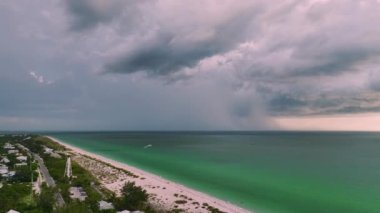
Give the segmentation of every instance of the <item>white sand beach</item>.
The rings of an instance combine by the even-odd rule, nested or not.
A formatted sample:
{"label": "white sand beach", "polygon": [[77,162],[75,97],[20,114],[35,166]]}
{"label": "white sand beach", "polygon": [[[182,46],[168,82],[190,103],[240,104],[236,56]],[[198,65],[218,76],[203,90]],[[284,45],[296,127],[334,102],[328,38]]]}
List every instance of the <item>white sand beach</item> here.
{"label": "white sand beach", "polygon": [[[115,161],[93,153],[91,153],[63,142],[53,137],[45,136],[71,150],[74,153],[73,160],[92,172],[94,176],[98,178],[102,186],[118,194],[125,182],[130,181],[134,181],[139,186],[145,189],[148,193],[152,195],[149,200],[153,205],[166,210],[171,210],[176,207],[185,211],[186,212],[197,213],[210,212],[207,208],[209,206],[219,209],[221,211],[231,213],[241,213],[252,212],[234,205],[230,203],[213,197],[206,194],[167,180],[161,177],[144,171],[129,165]],[[106,171],[108,175],[104,175]]]}

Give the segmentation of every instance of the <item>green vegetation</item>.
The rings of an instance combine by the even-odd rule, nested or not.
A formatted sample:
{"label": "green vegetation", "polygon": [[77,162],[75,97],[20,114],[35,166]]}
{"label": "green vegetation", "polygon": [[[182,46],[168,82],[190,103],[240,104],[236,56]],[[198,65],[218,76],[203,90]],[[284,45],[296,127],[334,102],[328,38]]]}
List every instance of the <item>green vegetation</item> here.
{"label": "green vegetation", "polygon": [[42,188],[41,193],[37,199],[37,203],[42,212],[52,212],[53,210],[54,205],[55,201],[54,197],[55,191],[54,189],[46,187],[46,185],[45,184]]}
{"label": "green vegetation", "polygon": [[[64,154],[65,148],[47,138],[38,136],[24,136],[10,136],[0,137],[0,155],[7,157],[10,161],[7,165],[9,169],[16,172],[12,178],[5,179],[0,176],[3,186],[0,190],[0,212],[6,212],[11,209],[28,213],[72,212],[85,213],[92,212],[113,213],[117,210],[140,210],[149,213],[157,212],[147,203],[148,195],[146,191],[140,187],[136,186],[134,182],[128,182],[122,189],[122,197],[117,197],[111,192],[102,188],[96,178],[87,170],[82,167],[73,160],[72,163],[72,169],[73,177],[69,179],[64,176],[67,158],[66,154]],[[54,188],[42,185],[40,195],[32,194],[32,187],[30,183],[33,176],[34,182],[39,174],[35,172],[38,168],[38,164],[28,159],[27,165],[21,166],[15,166],[18,161],[15,154],[9,154],[3,149],[4,144],[9,142],[14,146],[18,143],[29,149],[32,152],[39,155],[43,160],[45,165],[56,184]],[[87,195],[85,201],[81,202],[70,198],[69,187],[82,187]],[[103,200],[115,204],[115,210],[100,211],[98,205],[99,200]],[[65,202],[65,206],[59,208],[56,205],[57,194],[61,194]],[[52,149],[62,157],[57,158],[45,153],[45,148]],[[18,148],[22,155],[30,157],[26,151]]]}
{"label": "green vegetation", "polygon": [[7,136],[0,137],[0,159],[6,158],[11,162],[5,163],[0,163],[7,166],[10,171],[16,171],[14,176],[5,178],[0,176],[0,179],[2,187],[0,189],[0,212],[6,212],[11,209],[15,209],[21,212],[33,213],[34,212],[43,212],[38,204],[36,196],[32,194],[32,187],[31,183],[32,173],[35,181],[37,174],[35,171],[37,167],[34,163],[30,164],[29,155],[28,158],[27,165],[21,166],[14,165],[21,162],[16,159],[16,154],[8,154],[8,150],[4,149],[4,145],[8,143],[12,144],[19,151],[21,155],[27,156],[27,152],[21,149],[17,148],[16,144],[20,142],[24,137],[20,136],[14,137],[16,136],[5,135]]}
{"label": "green vegetation", "polygon": [[64,174],[66,162],[66,157],[59,158],[55,158],[48,156],[50,155],[43,154],[41,155],[39,155],[43,158],[45,166],[48,168],[50,174],[56,182],[58,184],[67,182],[65,178],[64,179]]}
{"label": "green vegetation", "polygon": [[69,203],[65,206],[61,208],[56,210],[55,212],[58,213],[88,213],[90,212],[88,208],[82,203],[77,201],[74,201]]}
{"label": "green vegetation", "polygon": [[60,151],[64,151],[65,149],[66,148],[61,145],[53,141],[46,137],[40,136],[35,136],[33,139],[33,140],[38,143],[36,144],[42,145],[55,150]]}
{"label": "green vegetation", "polygon": [[175,203],[178,204],[185,204],[188,202],[185,200],[176,200]]}
{"label": "green vegetation", "polygon": [[211,206],[207,203],[203,203],[202,206],[202,208],[204,208],[208,210],[209,212],[214,213],[223,213],[225,212],[221,211],[217,208]]}
{"label": "green vegetation", "polygon": [[115,200],[116,208],[120,210],[126,209],[131,210],[142,210],[146,212],[154,212],[154,210],[149,206],[147,202],[148,198],[148,195],[146,191],[140,187],[135,185],[135,182],[127,182],[123,187],[121,191],[122,195],[120,198],[116,198]]}
{"label": "green vegetation", "polygon": [[[63,147],[47,138],[41,137],[37,137],[29,142],[27,146],[33,147],[37,150],[42,150],[39,154],[43,159],[46,166],[50,174],[55,181],[57,186],[57,190],[61,193],[67,205],[62,211],[73,208],[80,210],[81,209],[86,209],[87,213],[90,209],[93,212],[98,212],[98,206],[97,202],[103,199],[101,195],[95,190],[93,185],[100,185],[97,181],[88,171],[84,169],[79,165],[76,162],[72,161],[72,170],[74,177],[69,180],[64,175],[65,168],[67,159],[67,156],[61,155],[61,158],[56,158],[52,157],[48,154],[44,154],[43,149],[38,148],[38,146],[45,146],[51,148],[55,150],[64,151],[64,147]],[[88,196],[84,202],[80,202],[76,200],[73,200],[70,198],[69,189],[71,186],[82,187]],[[106,192],[105,192],[102,194],[111,194]]]}
{"label": "green vegetation", "polygon": [[27,165],[25,166],[16,167],[15,169],[16,173],[15,176],[13,176],[11,180],[14,182],[31,182],[32,174],[33,172],[33,181],[35,181],[38,174],[35,171],[31,170],[30,166]]}
{"label": "green vegetation", "polygon": [[[61,158],[55,158],[50,156],[50,154],[45,154],[44,146],[60,152],[65,151],[64,147],[52,141],[48,138],[37,136],[22,144],[31,150],[35,150],[44,161],[44,163],[53,179],[55,180],[56,186],[56,190],[60,192],[66,204],[63,208],[56,209],[57,212],[99,212],[98,201],[103,200],[112,201],[112,193],[101,188],[95,177],[88,171],[72,160],[72,168],[73,176],[70,180],[63,176],[66,167],[67,155],[61,154]],[[86,193],[87,197],[84,202],[80,202],[77,200],[70,199],[69,188],[72,187],[82,187]],[[105,212],[116,212],[114,210]],[[47,208],[44,212],[49,212]]]}
{"label": "green vegetation", "polygon": [[0,190],[0,212],[6,212],[10,209],[18,209],[19,211],[26,212],[31,209],[35,206],[34,200],[26,199],[31,197],[31,188],[30,184],[19,183],[15,183],[13,184],[4,184],[3,186]]}
{"label": "green vegetation", "polygon": [[[92,184],[98,184],[94,177],[86,170],[79,166],[76,162],[72,162],[72,170],[75,177],[70,180],[63,177],[65,166],[66,158],[62,159],[58,159],[50,157],[44,157],[45,162],[50,174],[56,181],[57,186],[60,190],[65,202],[69,204],[78,202],[72,200],[69,196],[69,190],[70,186],[82,187],[88,196],[85,201],[81,204],[95,211],[98,209],[97,202],[102,199],[101,195],[93,188]],[[80,204],[75,204],[76,207]]]}

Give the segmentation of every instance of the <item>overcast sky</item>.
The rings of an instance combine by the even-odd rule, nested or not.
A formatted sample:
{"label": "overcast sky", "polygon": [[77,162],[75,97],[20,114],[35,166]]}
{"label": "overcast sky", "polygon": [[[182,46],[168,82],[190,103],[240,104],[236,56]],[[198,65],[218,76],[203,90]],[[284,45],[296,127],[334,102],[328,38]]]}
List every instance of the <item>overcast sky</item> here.
{"label": "overcast sky", "polygon": [[208,0],[190,1],[166,0],[47,0],[0,0],[0,130],[282,130],[380,130],[380,0],[299,0],[271,1]]}

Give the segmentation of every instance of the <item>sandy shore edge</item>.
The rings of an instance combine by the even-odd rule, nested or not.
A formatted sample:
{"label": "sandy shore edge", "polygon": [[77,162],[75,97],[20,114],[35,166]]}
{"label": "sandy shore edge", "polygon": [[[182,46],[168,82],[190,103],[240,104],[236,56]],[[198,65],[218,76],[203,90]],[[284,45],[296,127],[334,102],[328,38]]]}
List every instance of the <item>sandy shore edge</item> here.
{"label": "sandy shore edge", "polygon": [[[140,185],[152,185],[164,187],[167,189],[165,192],[159,192],[161,198],[169,203],[174,203],[175,199],[171,196],[173,192],[178,192],[194,199],[194,201],[199,201],[207,203],[225,212],[238,213],[247,213],[252,211],[250,211],[234,205],[226,201],[224,201],[206,194],[192,189],[182,185],[165,179],[161,177],[129,165],[92,153],[71,145],[51,136],[46,135],[46,137],[57,143],[58,143],[75,152],[82,155],[86,155],[97,160],[107,163],[117,168],[123,169],[131,172],[141,177],[144,177],[143,183],[140,183]],[[194,212],[202,212],[202,209],[193,209]]]}

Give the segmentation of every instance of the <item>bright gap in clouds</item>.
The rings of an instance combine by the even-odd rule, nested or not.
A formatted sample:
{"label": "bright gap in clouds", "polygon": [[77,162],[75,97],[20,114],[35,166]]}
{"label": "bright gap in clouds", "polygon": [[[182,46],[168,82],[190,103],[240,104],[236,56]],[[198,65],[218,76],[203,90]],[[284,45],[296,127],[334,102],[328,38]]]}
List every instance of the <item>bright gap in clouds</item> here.
{"label": "bright gap in clouds", "polygon": [[361,114],[349,115],[329,116],[325,116],[291,117],[280,117],[273,119],[281,129],[287,130],[298,131],[296,130],[311,131],[315,130],[320,131],[380,131],[380,113],[365,113]]}

